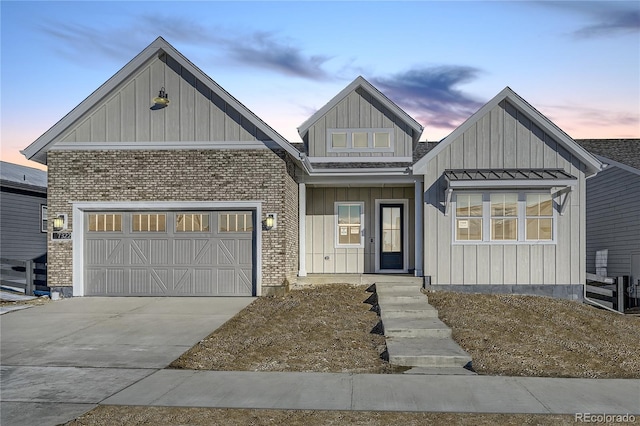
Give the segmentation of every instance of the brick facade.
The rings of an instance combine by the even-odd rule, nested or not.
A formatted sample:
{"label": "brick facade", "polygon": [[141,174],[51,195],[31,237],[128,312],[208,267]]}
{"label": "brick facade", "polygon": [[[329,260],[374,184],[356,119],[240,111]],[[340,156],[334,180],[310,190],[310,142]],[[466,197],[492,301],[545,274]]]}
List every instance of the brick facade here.
{"label": "brick facade", "polygon": [[[298,192],[295,180],[295,166],[282,150],[223,150],[219,150],[93,151],[49,151],[48,156],[49,214],[67,213],[69,220],[69,230],[73,231],[72,202],[108,201],[262,201],[263,213],[278,213],[277,229],[262,231],[262,293],[266,295],[282,292],[297,272],[298,254]],[[50,287],[72,287],[72,242],[48,242],[48,281]],[[50,233],[52,224],[49,220]]]}

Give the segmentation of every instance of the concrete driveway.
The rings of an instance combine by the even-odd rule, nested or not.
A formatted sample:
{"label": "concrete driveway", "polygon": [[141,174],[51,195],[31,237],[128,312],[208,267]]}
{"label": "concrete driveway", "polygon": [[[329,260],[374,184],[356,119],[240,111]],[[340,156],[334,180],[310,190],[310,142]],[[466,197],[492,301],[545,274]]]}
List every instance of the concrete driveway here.
{"label": "concrete driveway", "polygon": [[255,298],[99,298],[83,297],[57,301],[44,305],[0,315],[1,414],[0,425],[56,424],[72,419],[92,408],[100,401],[166,366],[188,349],[252,302]]}

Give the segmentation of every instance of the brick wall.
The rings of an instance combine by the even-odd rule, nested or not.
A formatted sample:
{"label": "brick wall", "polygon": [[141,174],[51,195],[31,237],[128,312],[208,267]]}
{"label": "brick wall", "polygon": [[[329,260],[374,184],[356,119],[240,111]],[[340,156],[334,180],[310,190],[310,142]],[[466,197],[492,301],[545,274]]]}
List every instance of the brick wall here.
{"label": "brick wall", "polygon": [[[72,202],[89,201],[239,201],[262,200],[263,213],[278,213],[277,229],[262,232],[262,277],[263,294],[279,293],[283,285],[297,273],[298,223],[298,198],[297,185],[294,178],[295,166],[282,150],[261,150],[103,151],[52,151],[48,153],[49,214],[66,213],[69,219],[69,230],[73,231]],[[68,242],[48,242],[48,280],[51,287],[72,286],[72,244]],[[52,224],[49,219],[50,233]]]}

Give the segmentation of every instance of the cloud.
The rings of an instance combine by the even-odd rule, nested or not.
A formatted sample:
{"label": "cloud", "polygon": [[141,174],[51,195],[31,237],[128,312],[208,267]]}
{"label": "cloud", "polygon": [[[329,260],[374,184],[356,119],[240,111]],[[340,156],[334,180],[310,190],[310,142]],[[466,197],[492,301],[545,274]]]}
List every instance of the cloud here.
{"label": "cloud", "polygon": [[552,2],[542,1],[537,3],[549,7],[561,8],[568,11],[572,14],[580,14],[586,17],[589,22],[571,33],[578,38],[590,38],[608,36],[613,36],[636,33],[640,32],[640,3],[633,1],[612,1],[608,2],[594,1],[578,1]]}
{"label": "cloud", "polygon": [[[571,104],[571,105],[550,104],[541,106],[541,110],[545,111],[545,115],[574,138],[601,138],[624,137],[637,138],[640,127],[640,118],[636,112],[602,109]],[[593,135],[594,130],[599,133]]]}
{"label": "cloud", "polygon": [[82,62],[90,65],[97,62],[89,59],[108,58],[120,63],[126,61],[136,54],[137,46],[144,46],[158,36],[154,29],[159,22],[164,22],[161,33],[171,44],[197,49],[206,50],[208,55],[217,51],[223,53],[226,61],[230,60],[243,66],[262,69],[269,69],[277,73],[312,80],[325,80],[329,77],[323,66],[332,57],[324,55],[306,55],[301,47],[297,46],[293,42],[280,39],[277,33],[260,31],[243,33],[242,31],[202,25],[190,19],[145,15],[136,17],[131,23],[118,28],[104,28],[100,30],[80,24],[61,23],[52,21],[41,24],[40,30],[57,41],[55,47],[61,54],[75,62],[81,57],[86,60]]}
{"label": "cloud", "polygon": [[416,68],[387,77],[377,77],[370,80],[374,85],[400,106],[415,115],[417,119],[431,127],[446,129],[453,129],[477,110],[483,104],[464,92],[457,86],[476,80],[481,72],[480,69],[468,66],[436,66],[432,67]]}

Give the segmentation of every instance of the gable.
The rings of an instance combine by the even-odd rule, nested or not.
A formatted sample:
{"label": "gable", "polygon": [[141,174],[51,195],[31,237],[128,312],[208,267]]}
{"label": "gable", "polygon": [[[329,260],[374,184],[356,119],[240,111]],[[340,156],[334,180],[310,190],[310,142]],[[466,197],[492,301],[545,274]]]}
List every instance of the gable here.
{"label": "gable", "polygon": [[[242,115],[174,59],[165,53],[161,53],[143,64],[137,72],[106,96],[105,100],[95,105],[61,135],[60,140],[64,142],[168,142],[191,141],[265,141],[270,139],[252,123],[250,119]],[[166,89],[170,102],[169,106],[159,109],[154,109],[152,100],[162,88]]]}
{"label": "gable", "polygon": [[310,161],[314,162],[327,162],[336,157],[358,157],[359,161],[378,157],[398,157],[405,161],[411,161],[412,154],[422,131],[422,127],[363,78],[359,77],[337,95],[297,129],[304,142]]}
{"label": "gable", "polygon": [[414,173],[425,173],[429,163],[445,151],[450,158],[450,168],[544,168],[553,167],[566,161],[573,164],[588,175],[597,173],[601,168],[601,163],[549,120],[507,87],[443,140],[440,144],[414,165]]}
{"label": "gable", "polygon": [[[82,143],[83,148],[91,149],[92,145],[125,143],[151,146],[155,143],[212,142],[261,142],[272,141],[287,151],[297,160],[300,154],[281,136],[189,61],[163,39],[159,37],[79,105],[22,152],[27,158],[46,164],[46,152],[56,144],[67,144]],[[152,99],[157,96],[162,87],[169,96],[170,104],[164,108],[155,108]]]}

